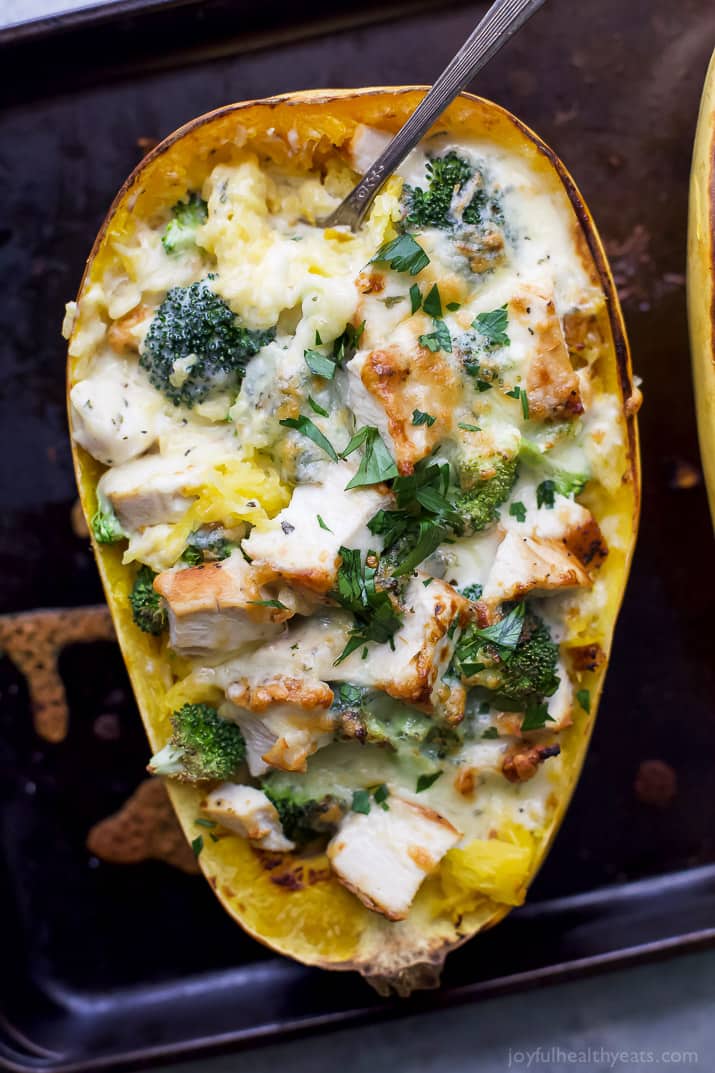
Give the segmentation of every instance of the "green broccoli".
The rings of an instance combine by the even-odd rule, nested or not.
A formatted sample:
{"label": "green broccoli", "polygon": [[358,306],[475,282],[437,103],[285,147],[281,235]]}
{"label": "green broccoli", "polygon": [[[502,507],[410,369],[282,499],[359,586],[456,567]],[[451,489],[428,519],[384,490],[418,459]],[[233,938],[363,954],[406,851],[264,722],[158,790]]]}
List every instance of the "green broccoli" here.
{"label": "green broccoli", "polygon": [[580,495],[591,476],[588,471],[574,472],[560,467],[554,463],[547,453],[534,442],[523,436],[519,449],[519,458],[529,466],[540,469],[548,475],[548,479],[553,486],[553,490],[565,497]]}
{"label": "green broccoli", "polygon": [[348,802],[335,794],[326,794],[320,797],[313,796],[307,788],[300,783],[300,776],[289,773],[274,771],[262,780],[261,787],[278,812],[285,835],[294,842],[304,843],[323,835],[333,832],[348,808]]}
{"label": "green broccoli", "polygon": [[238,318],[229,307],[210,287],[207,279],[185,287],[177,286],[169,291],[151,322],[139,360],[153,385],[175,404],[189,407],[221,392],[238,390],[249,358],[274,338],[274,329],[253,331],[241,325]]}
{"label": "green broccoli", "polygon": [[334,698],[332,709],[338,716],[338,728],[337,735],[340,739],[357,740],[364,744],[386,745],[403,757],[424,755],[443,757],[461,746],[461,740],[456,730],[416,710],[401,704],[382,692],[371,692],[353,684],[333,684]]}
{"label": "green broccoli", "polygon": [[160,596],[153,588],[153,582],[157,574],[147,566],[143,564],[137,573],[129,598],[134,622],[142,631],[154,635],[160,635],[167,627],[167,613]]}
{"label": "green broccoli", "polygon": [[172,209],[172,217],[165,230],[162,239],[162,243],[167,253],[172,254],[183,252],[196,245],[196,230],[208,219],[208,210],[206,202],[195,192],[188,194],[188,199],[177,202]]}
{"label": "green broccoli", "polygon": [[181,557],[182,561],[191,565],[199,565],[206,561],[220,561],[227,558],[236,545],[226,539],[221,528],[202,527],[190,534],[187,540],[187,545]]}
{"label": "green broccoli", "polygon": [[[452,201],[455,194],[474,175],[474,168],[451,150],[446,156],[433,158],[426,164],[426,173],[428,181],[428,190],[406,186],[405,193],[408,211],[406,218],[406,224],[421,228],[430,227],[445,229],[455,225],[455,218],[451,210]],[[469,207],[465,210],[465,217],[471,206],[471,202]]]}
{"label": "green broccoli", "polygon": [[127,537],[109,503],[100,503],[97,510],[91,520],[91,528],[96,541],[102,544],[112,544]]}
{"label": "green broccoli", "polygon": [[518,476],[518,458],[505,458],[498,455],[495,459],[473,458],[459,465],[460,491],[455,495],[454,508],[461,515],[464,533],[471,533],[483,530],[499,518],[499,508],[509,495]]}
{"label": "green broccoli", "polygon": [[215,708],[207,704],[186,703],[171,716],[173,732],[169,743],[151,759],[147,769],[153,774],[168,776],[184,782],[194,782],[226,780],[237,776],[245,758],[246,749],[243,735],[237,725],[220,717]]}
{"label": "green broccoli", "polygon": [[515,608],[512,616],[521,629],[513,644],[501,645],[484,637],[485,631],[472,624],[463,632],[457,644],[453,666],[456,673],[473,686],[480,686],[508,700],[525,704],[542,702],[544,698],[552,695],[558,687],[559,679],[556,670],[559,648],[552,640],[547,625],[527,606],[519,617]]}

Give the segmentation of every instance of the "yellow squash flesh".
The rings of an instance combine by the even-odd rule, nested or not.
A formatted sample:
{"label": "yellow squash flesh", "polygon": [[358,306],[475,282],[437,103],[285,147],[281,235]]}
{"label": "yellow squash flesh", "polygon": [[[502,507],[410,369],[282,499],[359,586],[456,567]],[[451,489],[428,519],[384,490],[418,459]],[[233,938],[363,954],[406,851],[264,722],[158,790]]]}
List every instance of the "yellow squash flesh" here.
{"label": "yellow squash flesh", "polygon": [[[298,853],[272,857],[255,852],[245,840],[233,837],[205,841],[200,866],[226,910],[254,937],[283,954],[323,968],[358,970],[384,988],[389,984],[402,993],[434,980],[447,952],[483,929],[493,925],[522,900],[560,825],[585,756],[607,661],[596,669],[574,672],[577,687],[591,690],[591,714],[578,709],[573,726],[561,735],[564,764],[548,801],[549,821],[536,838],[516,828],[513,845],[501,841],[478,862],[465,851],[454,851],[422,887],[406,920],[393,924],[367,909],[335,879],[324,856],[306,858]],[[193,121],[169,137],[142,162],[118,194],[92,250],[80,291],[81,298],[111,263],[114,243],[130,228],[133,214],[147,219],[199,185],[209,169],[248,142],[280,164],[298,147],[299,164],[309,165],[345,143],[359,123],[393,132],[403,124],[425,92],[420,86],[392,89],[309,92],[229,106]],[[606,295],[602,329],[608,344],[598,370],[605,391],[619,399],[627,432],[621,485],[613,495],[600,490],[588,496],[588,505],[598,520],[608,514],[619,536],[598,575],[604,595],[601,614],[583,617],[570,641],[574,645],[599,645],[607,657],[630,565],[640,508],[636,405],[623,320],[604,252],[588,211],[570,176],[550,150],[514,116],[490,102],[465,94],[452,104],[435,128],[459,137],[484,137],[517,151],[571,214],[577,249],[593,281]],[[169,736],[165,691],[172,683],[171,657],[163,642],[140,632],[132,623],[127,598],[133,572],[121,566],[121,549],[95,544],[95,553],[121,646],[152,749],[160,748]],[[103,468],[74,444],[74,460],[82,504],[88,519],[96,508],[94,487]],[[185,785],[169,784],[169,793],[188,839],[195,838],[200,792]],[[69,384],[79,376],[75,361],[69,358]],[[81,310],[75,333],[83,328]]]}
{"label": "yellow squash flesh", "polygon": [[715,54],[713,54],[703,92],[696,135],[691,173],[688,240],[688,307],[696,407],[701,452],[712,517],[715,522]]}

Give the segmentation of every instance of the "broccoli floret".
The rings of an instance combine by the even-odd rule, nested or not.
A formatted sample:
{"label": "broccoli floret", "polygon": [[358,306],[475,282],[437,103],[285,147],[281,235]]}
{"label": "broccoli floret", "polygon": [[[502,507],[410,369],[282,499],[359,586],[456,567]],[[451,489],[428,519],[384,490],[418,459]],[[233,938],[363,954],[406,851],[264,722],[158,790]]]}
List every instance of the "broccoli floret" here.
{"label": "broccoli floret", "polygon": [[228,557],[236,545],[226,539],[221,528],[214,528],[204,527],[191,533],[187,540],[187,546],[181,556],[182,561],[191,565],[198,565],[206,561],[220,561]]}
{"label": "broccoli floret", "polygon": [[348,808],[348,802],[332,794],[316,797],[298,781],[299,777],[280,772],[273,772],[262,781],[261,787],[278,812],[285,835],[294,842],[304,843],[317,837],[334,831]]}
{"label": "broccoli floret", "polygon": [[198,193],[192,192],[186,201],[179,201],[172,208],[172,217],[165,230],[162,239],[162,243],[167,253],[180,253],[190,248],[196,244],[196,229],[207,221],[208,213],[207,204]]}
{"label": "broccoli floret", "polygon": [[93,534],[97,542],[103,544],[115,543],[127,537],[109,503],[100,505],[90,521]]}
{"label": "broccoli floret", "polygon": [[167,613],[160,597],[153,587],[153,582],[157,574],[147,566],[143,564],[137,574],[129,598],[134,622],[144,632],[155,635],[161,634],[167,628]]}
{"label": "broccoli floret", "polygon": [[553,490],[566,497],[580,495],[591,476],[589,472],[573,472],[557,466],[537,444],[523,436],[519,450],[519,458],[531,467],[540,469],[547,474],[553,486]]}
{"label": "broccoli floret", "polygon": [[237,775],[245,758],[246,748],[242,733],[237,725],[220,717],[216,709],[209,705],[186,703],[171,716],[173,732],[169,743],[151,759],[147,769],[154,774],[172,777],[185,782],[198,782],[231,779]]}
{"label": "broccoli floret", "polygon": [[[406,196],[408,211],[406,223],[418,227],[450,228],[456,222],[451,212],[451,204],[454,196],[461,186],[472,178],[474,171],[473,167],[452,151],[441,157],[434,158],[425,165],[429,189],[406,187]],[[471,206],[471,202],[464,214],[464,219]]]}
{"label": "broccoli floret", "polygon": [[465,534],[482,530],[498,519],[500,506],[510,494],[518,475],[518,459],[497,457],[488,459],[471,459],[459,467],[459,475],[461,490],[457,494],[454,501],[455,510],[461,515]]}
{"label": "broccoli floret", "polygon": [[478,628],[472,624],[463,633],[456,647],[454,670],[472,686],[480,686],[503,698],[521,703],[540,702],[555,692],[560,681],[556,673],[559,648],[552,640],[547,625],[527,607],[519,640],[513,650],[506,650],[480,637]]}
{"label": "broccoli floret", "polygon": [[227,391],[237,391],[244,376],[246,361],[274,338],[274,329],[253,331],[241,325],[238,318],[229,307],[210,287],[207,279],[184,287],[173,287],[168,293],[151,322],[140,357],[140,364],[147,372],[152,384],[176,405],[191,407],[209,397]]}

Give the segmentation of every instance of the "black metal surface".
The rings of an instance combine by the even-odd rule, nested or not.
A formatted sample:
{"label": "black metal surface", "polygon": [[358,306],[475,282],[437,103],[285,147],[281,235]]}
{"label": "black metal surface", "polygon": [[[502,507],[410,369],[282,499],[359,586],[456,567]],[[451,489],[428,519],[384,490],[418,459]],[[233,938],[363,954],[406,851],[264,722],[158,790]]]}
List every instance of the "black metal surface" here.
{"label": "black metal surface", "polygon": [[[642,533],[591,752],[569,815],[525,908],[448,959],[442,989],[402,1003],[384,1003],[355,977],[311,971],[273,956],[232,925],[203,881],[155,863],[119,867],[94,861],[84,848],[88,827],[120,806],[143,776],[146,746],[118,654],[109,643],[69,649],[61,661],[71,707],[69,735],[60,745],[45,744],[32,730],[25,682],[7,659],[0,662],[0,826],[3,850],[0,878],[0,1068],[63,1070],[118,1068],[363,1018],[453,1003],[715,938],[715,865],[710,758],[714,750],[711,531],[703,487],[682,488],[676,474],[698,463],[689,371],[683,282],[688,165],[700,87],[715,35],[712,0],[652,0],[626,5],[620,0],[575,6],[568,0],[552,0],[479,80],[478,90],[513,109],[552,144],[576,177],[614,257],[638,372],[645,377],[642,422],[645,494]],[[194,115],[224,103],[298,88],[431,81],[484,9],[471,3],[342,32],[302,37],[259,50],[208,60],[205,40],[185,70],[145,71],[124,24],[54,49],[49,94],[45,46],[4,45],[4,76],[13,101],[0,118],[0,276],[3,292],[0,310],[0,595],[4,611],[97,603],[102,594],[86,543],[72,535],[69,513],[75,495],[64,418],[64,352],[59,333],[63,302],[74,293],[90,243],[115,190],[140,156],[137,138],[159,138]],[[678,791],[669,806],[648,806],[633,791],[640,763],[658,758],[675,770]],[[165,13],[166,64],[176,57],[180,22],[197,4]],[[117,717],[118,739],[98,736],[96,719],[107,712]],[[83,45],[81,90],[76,75],[79,42]],[[126,58],[138,69],[119,77]]]}

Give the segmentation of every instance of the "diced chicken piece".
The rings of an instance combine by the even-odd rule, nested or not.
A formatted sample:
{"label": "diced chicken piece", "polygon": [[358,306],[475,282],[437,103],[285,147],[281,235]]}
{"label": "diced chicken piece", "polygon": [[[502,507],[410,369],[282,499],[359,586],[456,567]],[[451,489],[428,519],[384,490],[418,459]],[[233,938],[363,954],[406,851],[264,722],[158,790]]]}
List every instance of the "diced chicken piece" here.
{"label": "diced chicken piece", "polygon": [[335,722],[333,714],[323,708],[304,709],[297,705],[277,703],[261,714],[256,714],[230,703],[221,706],[220,713],[224,718],[234,721],[240,728],[246,742],[247,762],[252,776],[259,776],[272,767],[288,771],[305,771],[307,759],[320,748],[332,741]]}
{"label": "diced chicken piece", "polygon": [[509,332],[512,345],[521,342],[526,353],[525,380],[530,418],[540,421],[550,419],[568,419],[584,412],[579,390],[579,382],[571,363],[563,331],[551,294],[547,293],[546,287],[525,286],[509,301]]}
{"label": "diced chicken piece", "polygon": [[529,593],[536,595],[545,595],[552,592],[591,586],[591,579],[579,560],[558,541],[533,538],[509,531],[498,547],[496,556],[483,591],[483,601],[492,605],[521,597]]}
{"label": "diced chicken piece", "polygon": [[162,403],[159,395],[135,368],[114,358],[111,363],[99,362],[87,378],[76,383],[70,393],[72,431],[74,440],[100,462],[106,465],[121,464],[147,451],[157,439],[162,417]]}
{"label": "diced chicken piece", "polygon": [[295,848],[295,844],[285,837],[277,810],[263,791],[251,787],[229,783],[224,783],[209,794],[200,806],[202,811],[207,817],[248,840],[258,848],[276,852],[289,851]]}
{"label": "diced chicken piece", "polygon": [[199,655],[207,651],[230,651],[248,642],[268,639],[280,631],[281,624],[292,616],[292,609],[265,605],[272,595],[263,588],[264,578],[260,570],[247,563],[237,548],[227,559],[183,569],[173,569],[160,574],[154,581],[154,588],[167,602],[171,646],[182,655]]}
{"label": "diced chicken piece", "polygon": [[116,353],[121,354],[128,352],[138,353],[142,342],[148,328],[148,322],[152,315],[152,310],[146,306],[141,304],[111,324],[107,335],[109,344]]}
{"label": "diced chicken piece", "polygon": [[140,530],[148,526],[177,521],[191,505],[194,497],[184,493],[187,485],[197,481],[204,468],[189,462],[182,456],[152,454],[146,457],[129,461],[105,472],[98,483],[98,494],[109,501],[125,531]]}
{"label": "diced chicken piece", "polygon": [[444,681],[443,676],[449,666],[461,629],[470,618],[470,603],[445,582],[435,578],[425,587],[426,575],[418,575],[410,581],[405,593],[403,623],[394,636],[392,644],[371,645],[367,659],[362,659],[362,650],[358,649],[332,670],[332,679],[381,689],[397,699],[413,704],[429,712],[438,712],[450,721],[459,722],[464,715],[464,690]]}
{"label": "diced chicken piece", "polygon": [[312,710],[318,708],[329,708],[333,700],[333,692],[325,682],[307,677],[292,677],[279,675],[257,683],[245,678],[238,679],[227,687],[227,696],[234,704],[254,713],[263,713],[276,704],[288,704],[304,710]]}
{"label": "diced chicken piece", "polygon": [[558,542],[585,565],[600,563],[608,553],[607,545],[599,526],[588,509],[576,501],[560,495],[555,496],[554,508],[537,508],[535,491],[525,488],[519,495],[526,509],[526,516],[523,522],[518,521],[506,512],[502,512],[502,525],[520,536],[527,536],[542,540]]}
{"label": "diced chicken piece", "polygon": [[437,865],[446,852],[460,840],[462,834],[448,820],[430,808],[390,795],[387,812],[374,803],[369,814],[349,813],[328,846],[327,853],[338,879],[369,908],[395,921],[404,919],[422,881]]}
{"label": "diced chicken piece", "polygon": [[600,301],[598,305],[592,303],[584,307],[576,307],[565,314],[563,318],[563,325],[565,341],[570,354],[592,364],[602,352],[605,341],[599,315],[605,311],[603,305]]}
{"label": "diced chicken piece", "polygon": [[255,528],[243,545],[246,553],[254,563],[270,569],[274,575],[308,590],[319,593],[327,592],[334,584],[339,563],[339,548],[343,546],[364,551],[381,548],[381,541],[367,529],[367,523],[377,511],[388,506],[391,501],[390,495],[374,486],[345,490],[356,469],[348,463],[332,463],[324,466],[321,483],[297,485],[289,505],[274,518],[270,527],[259,531]]}
{"label": "diced chicken piece", "polygon": [[[386,346],[369,352],[361,351],[348,363],[349,384],[348,403],[359,423],[376,425],[391,446],[400,474],[411,474],[417,462],[428,455],[450,433],[461,395],[461,380],[444,351],[433,352],[419,344],[418,336],[433,332],[431,321],[424,315],[412,316],[397,328]],[[435,418],[434,423],[412,424],[415,410],[425,412]]]}

